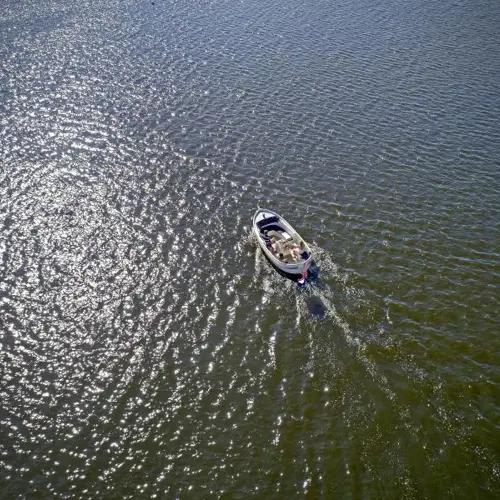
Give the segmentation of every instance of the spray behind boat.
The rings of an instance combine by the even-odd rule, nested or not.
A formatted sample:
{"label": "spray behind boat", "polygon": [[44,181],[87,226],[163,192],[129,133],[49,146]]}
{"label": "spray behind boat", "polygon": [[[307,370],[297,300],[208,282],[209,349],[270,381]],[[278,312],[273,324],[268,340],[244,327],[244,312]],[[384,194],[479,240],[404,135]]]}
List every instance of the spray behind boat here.
{"label": "spray behind boat", "polygon": [[325,285],[321,280],[319,276],[319,269],[314,259],[307,270],[307,276],[301,282],[301,279],[296,277],[295,278],[283,272],[268,260],[268,261],[277,272],[279,274],[285,278],[295,282],[297,285],[297,292],[305,299],[309,313],[314,317],[318,319],[324,319],[326,315],[326,308],[321,298],[314,293],[315,289],[323,290],[327,289]]}

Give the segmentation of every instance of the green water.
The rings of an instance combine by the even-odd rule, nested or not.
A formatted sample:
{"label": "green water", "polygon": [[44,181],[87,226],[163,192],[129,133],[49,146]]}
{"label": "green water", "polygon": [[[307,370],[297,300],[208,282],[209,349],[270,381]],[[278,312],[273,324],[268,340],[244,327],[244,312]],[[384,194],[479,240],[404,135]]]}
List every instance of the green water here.
{"label": "green water", "polygon": [[[500,96],[499,6],[493,1],[342,2],[112,1],[8,2],[0,9],[0,368],[0,498],[326,498],[498,498],[500,491],[500,342],[499,338]],[[271,208],[284,215],[311,245],[321,276],[303,292],[269,267],[249,231],[256,206]],[[324,319],[311,314],[311,298],[323,304]]]}

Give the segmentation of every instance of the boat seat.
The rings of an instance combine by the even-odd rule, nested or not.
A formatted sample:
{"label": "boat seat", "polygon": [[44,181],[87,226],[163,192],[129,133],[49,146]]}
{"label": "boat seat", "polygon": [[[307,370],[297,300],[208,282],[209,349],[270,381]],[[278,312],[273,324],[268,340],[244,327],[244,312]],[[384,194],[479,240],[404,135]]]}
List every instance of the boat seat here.
{"label": "boat seat", "polygon": [[263,232],[266,231],[273,230],[282,232],[283,230],[279,225],[275,224],[268,224],[270,225],[263,226],[260,228],[259,228],[261,233],[265,233]]}
{"label": "boat seat", "polygon": [[256,223],[257,227],[262,231],[263,227],[269,224],[271,224],[276,222],[280,219],[279,218],[278,216],[272,216],[274,217],[269,217],[261,220]]}

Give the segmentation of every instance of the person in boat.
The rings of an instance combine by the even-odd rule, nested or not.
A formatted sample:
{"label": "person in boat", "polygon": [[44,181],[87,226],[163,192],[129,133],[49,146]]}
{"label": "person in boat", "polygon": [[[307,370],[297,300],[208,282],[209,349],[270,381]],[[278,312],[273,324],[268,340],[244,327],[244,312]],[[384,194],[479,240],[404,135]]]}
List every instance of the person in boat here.
{"label": "person in boat", "polygon": [[295,245],[294,252],[296,254],[301,257],[308,258],[303,256],[305,253],[307,257],[307,253],[305,249],[305,242],[302,240],[301,239],[299,245]]}
{"label": "person in boat", "polygon": [[285,239],[284,238],[284,236],[280,232],[273,230],[268,230],[266,233],[269,238],[274,238],[276,242],[277,241]]}
{"label": "person in boat", "polygon": [[276,243],[279,248],[280,255],[280,259],[283,260],[283,258],[295,262],[299,259],[297,255],[294,250],[296,246],[299,247],[294,243],[289,241],[285,242],[280,241],[280,242]]}
{"label": "person in boat", "polygon": [[302,258],[307,260],[308,254],[305,248],[305,242],[302,240],[300,240],[299,244],[293,243],[294,242],[285,244],[285,248],[287,256],[289,256],[294,262],[299,260]]}

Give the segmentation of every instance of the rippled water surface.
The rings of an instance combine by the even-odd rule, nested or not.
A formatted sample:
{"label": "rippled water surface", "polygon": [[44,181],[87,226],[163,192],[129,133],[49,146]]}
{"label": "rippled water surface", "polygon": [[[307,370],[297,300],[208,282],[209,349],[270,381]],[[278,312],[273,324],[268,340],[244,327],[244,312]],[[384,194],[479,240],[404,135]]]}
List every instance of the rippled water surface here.
{"label": "rippled water surface", "polygon": [[[500,122],[500,4],[495,0],[392,1],[286,0],[160,0],[2,1],[0,12],[0,498],[408,498],[497,498],[500,493]],[[257,206],[271,207],[287,217],[314,249],[321,279],[303,292],[271,269],[250,235],[251,217]],[[324,305],[324,319],[311,313],[319,301]]]}

